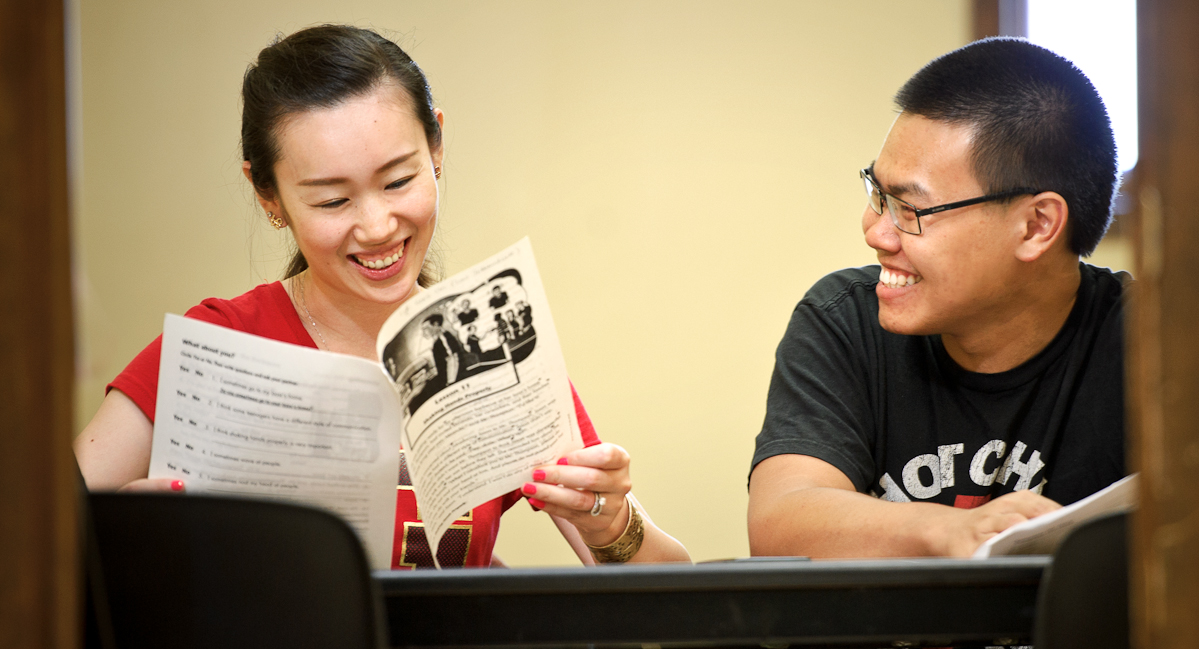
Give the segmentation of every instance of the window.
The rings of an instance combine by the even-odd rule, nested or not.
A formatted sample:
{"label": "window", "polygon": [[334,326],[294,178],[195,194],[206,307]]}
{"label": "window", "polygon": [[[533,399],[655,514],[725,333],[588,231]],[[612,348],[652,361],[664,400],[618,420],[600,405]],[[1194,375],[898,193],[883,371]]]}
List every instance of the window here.
{"label": "window", "polygon": [[1027,35],[1030,41],[1047,48],[1074,62],[1090,79],[1104,100],[1111,119],[1117,146],[1119,171],[1123,174],[1134,166],[1138,157],[1136,19],[1136,0],[1091,0],[1085,3],[1071,2],[1064,0],[1027,0],[1025,10]]}

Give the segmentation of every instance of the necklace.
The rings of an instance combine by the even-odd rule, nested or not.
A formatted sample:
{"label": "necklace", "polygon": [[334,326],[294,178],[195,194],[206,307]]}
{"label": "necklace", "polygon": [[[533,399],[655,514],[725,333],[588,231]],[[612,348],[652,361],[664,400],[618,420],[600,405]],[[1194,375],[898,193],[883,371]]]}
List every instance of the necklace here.
{"label": "necklace", "polygon": [[293,277],[293,285],[298,285],[299,301],[311,324],[313,329],[317,334],[323,345],[324,349],[328,350],[329,346],[306,304],[304,282],[297,277]]}

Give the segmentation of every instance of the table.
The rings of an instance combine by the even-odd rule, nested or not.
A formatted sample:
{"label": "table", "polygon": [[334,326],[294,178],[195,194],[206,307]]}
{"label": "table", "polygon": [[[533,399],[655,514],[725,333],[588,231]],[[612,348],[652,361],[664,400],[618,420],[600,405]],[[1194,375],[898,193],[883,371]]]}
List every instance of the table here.
{"label": "table", "polygon": [[599,647],[763,646],[771,648],[793,645],[942,646],[950,644],[1027,644],[1031,637],[1037,590],[1050,556],[969,559],[931,559],[820,561],[797,559],[756,559],[693,565],[620,565],[591,568],[501,569],[461,569],[441,571],[380,571],[373,574],[383,593],[392,647],[594,646]]}

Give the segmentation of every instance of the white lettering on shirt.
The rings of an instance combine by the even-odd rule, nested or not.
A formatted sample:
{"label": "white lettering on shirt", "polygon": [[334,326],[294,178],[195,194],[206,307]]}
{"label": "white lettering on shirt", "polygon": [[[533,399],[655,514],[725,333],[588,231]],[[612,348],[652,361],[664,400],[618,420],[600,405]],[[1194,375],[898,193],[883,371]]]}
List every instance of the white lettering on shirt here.
{"label": "white lettering on shirt", "polygon": [[973,457],[970,468],[970,476],[972,481],[979,486],[991,486],[995,481],[999,470],[998,467],[989,473],[985,472],[985,465],[991,454],[999,459],[1003,458],[1006,450],[1006,443],[1002,440],[992,440],[980,448]]}
{"label": "white lettering on shirt", "polygon": [[1029,489],[1033,478],[1046,466],[1041,460],[1039,451],[1033,451],[1026,464],[1020,460],[1027,448],[1024,443],[1017,441],[1010,454],[999,471],[998,481],[1002,484],[1006,485],[1009,478],[1014,473],[1020,477],[1013,489],[1016,491]]}
{"label": "white lettering on shirt", "polygon": [[[904,467],[902,473],[903,483],[907,490],[915,499],[930,499],[941,493],[941,471],[939,457],[930,453],[913,457]],[[920,469],[925,467],[929,469],[931,477],[930,485],[923,485],[920,475]]]}
{"label": "white lettering on shirt", "polygon": [[910,502],[910,500],[902,490],[895,482],[888,473],[885,473],[880,480],[880,486],[884,489],[884,493],[879,497],[883,500],[893,502]]}
{"label": "white lettering on shirt", "polygon": [[[956,482],[956,456],[967,453],[965,443],[938,445],[936,454],[920,454],[910,459],[903,467],[901,474],[902,486],[886,473],[878,480],[882,494],[871,494],[892,502],[906,502],[931,499],[954,487]],[[986,443],[973,454],[969,467],[969,478],[978,486],[989,487],[997,482],[1006,486],[1013,475],[1019,477],[1012,487],[1012,491],[1029,490],[1041,495],[1048,481],[1044,477],[1033,487],[1033,481],[1047,465],[1042,459],[1039,451],[1032,450],[1025,462],[1024,455],[1031,450],[1024,442],[1016,441],[1008,454],[1007,443],[999,438]],[[926,475],[920,471],[926,468],[930,472]]]}
{"label": "white lettering on shirt", "polygon": [[938,446],[938,451],[940,470],[940,485],[942,489],[955,486],[955,455],[964,453],[964,444],[958,443],[959,444],[945,445]]}

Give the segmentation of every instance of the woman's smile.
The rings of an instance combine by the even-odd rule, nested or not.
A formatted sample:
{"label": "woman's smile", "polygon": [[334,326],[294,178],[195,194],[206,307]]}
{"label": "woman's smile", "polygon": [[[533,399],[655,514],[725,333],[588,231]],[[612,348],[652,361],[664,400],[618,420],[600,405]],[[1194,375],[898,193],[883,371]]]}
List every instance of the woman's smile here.
{"label": "woman's smile", "polygon": [[403,268],[404,252],[409,239],[405,240],[387,250],[377,253],[357,253],[346,256],[358,266],[360,271],[368,278],[378,280],[387,279],[399,273]]}

